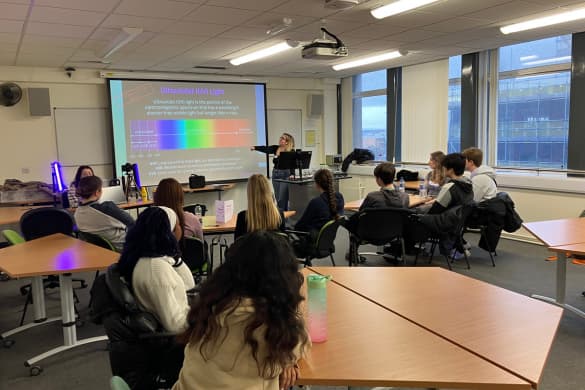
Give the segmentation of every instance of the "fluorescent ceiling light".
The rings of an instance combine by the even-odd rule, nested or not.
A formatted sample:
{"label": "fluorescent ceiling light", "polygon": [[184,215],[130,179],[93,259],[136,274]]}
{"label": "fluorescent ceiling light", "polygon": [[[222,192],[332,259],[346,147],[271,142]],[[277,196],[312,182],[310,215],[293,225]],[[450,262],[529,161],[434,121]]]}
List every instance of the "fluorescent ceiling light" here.
{"label": "fluorescent ceiling light", "polygon": [[236,66],[270,56],[287,50],[297,46],[296,45],[295,42],[289,41],[287,40],[266,48],[251,53],[243,56],[232,59],[229,61],[232,65]]}
{"label": "fluorescent ceiling light", "polygon": [[395,15],[430,4],[439,0],[399,0],[372,10],[370,12],[374,17],[378,19],[382,19],[390,16]]}
{"label": "fluorescent ceiling light", "polygon": [[353,61],[337,64],[332,66],[333,69],[337,71],[346,69],[356,67],[362,66],[379,62],[397,58],[407,54],[407,52],[393,51],[389,52]]}
{"label": "fluorescent ceiling light", "polygon": [[523,22],[501,27],[500,30],[503,34],[507,34],[553,25],[577,20],[585,18],[585,8],[576,9],[576,10],[559,13],[544,17],[534,19]]}
{"label": "fluorescent ceiling light", "polygon": [[124,27],[120,33],[105,47],[101,51],[96,54],[98,58],[103,59],[107,58],[134,39],[143,32],[143,28],[138,28]]}
{"label": "fluorescent ceiling light", "polygon": [[561,62],[566,62],[571,60],[571,56],[561,56],[563,57],[558,57],[546,59],[524,62],[523,65],[530,65],[528,66],[535,65],[541,65],[554,63]]}

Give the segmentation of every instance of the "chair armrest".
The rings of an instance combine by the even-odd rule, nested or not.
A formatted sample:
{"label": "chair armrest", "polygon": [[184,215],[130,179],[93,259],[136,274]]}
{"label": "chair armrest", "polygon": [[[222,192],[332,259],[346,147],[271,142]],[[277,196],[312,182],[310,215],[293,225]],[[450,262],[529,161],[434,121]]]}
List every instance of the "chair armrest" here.
{"label": "chair armrest", "polygon": [[301,231],[293,230],[286,229],[285,231],[284,229],[284,233],[289,234],[293,234],[298,235],[307,236],[311,233],[305,231]]}

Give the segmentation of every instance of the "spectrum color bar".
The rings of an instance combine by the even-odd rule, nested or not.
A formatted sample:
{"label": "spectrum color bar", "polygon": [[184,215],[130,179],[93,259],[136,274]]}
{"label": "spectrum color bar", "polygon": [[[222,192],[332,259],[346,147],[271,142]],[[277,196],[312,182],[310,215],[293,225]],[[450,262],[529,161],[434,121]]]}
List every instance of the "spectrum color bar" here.
{"label": "spectrum color bar", "polygon": [[239,147],[252,145],[256,142],[249,120],[243,119],[181,119],[177,120],[132,120],[130,124],[131,132],[129,137],[132,151],[157,150],[179,150],[213,148]]}

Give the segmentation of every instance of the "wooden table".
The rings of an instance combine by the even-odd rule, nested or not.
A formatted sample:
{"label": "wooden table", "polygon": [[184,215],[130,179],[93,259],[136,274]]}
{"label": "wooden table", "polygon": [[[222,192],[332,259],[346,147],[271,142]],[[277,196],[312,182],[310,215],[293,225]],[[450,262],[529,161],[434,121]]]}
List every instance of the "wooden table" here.
{"label": "wooden table", "polygon": [[38,206],[30,206],[26,207],[0,207],[0,225],[14,224],[19,222],[22,215],[28,211],[34,208],[38,208]]}
{"label": "wooden table", "polygon": [[[566,251],[578,254],[584,254],[579,251],[585,250],[585,245],[579,245],[585,242],[585,218],[572,218],[564,219],[524,223],[523,226],[538,239],[547,246],[549,250],[557,252],[556,271],[556,297],[554,298],[533,294],[532,297],[538,299],[560,306],[584,318],[585,318],[585,312],[565,303],[566,287],[566,274],[567,262]],[[571,247],[573,250],[566,249]]]}
{"label": "wooden table", "polygon": [[[237,214],[234,214],[230,221],[223,224],[218,224],[216,221],[216,217],[212,215],[206,216],[203,217],[203,235],[214,235],[234,233],[236,225],[237,219]],[[296,211],[292,210],[290,211],[285,211],[284,213],[285,219],[295,215]]]}
{"label": "wooden table", "polygon": [[139,208],[144,207],[149,207],[153,205],[155,201],[151,200],[148,200],[144,201],[140,200],[131,200],[125,203],[117,204],[117,206],[121,209],[126,210]]}
{"label": "wooden table", "polygon": [[48,236],[5,248],[0,250],[0,268],[10,276],[14,278],[31,277],[35,322],[2,334],[3,338],[10,335],[59,318],[54,318],[50,320],[46,318],[43,283],[43,275],[59,275],[62,321],[64,342],[63,346],[58,347],[27,360],[24,365],[29,367],[46,358],[75,347],[97,341],[107,340],[106,336],[95,337],[82,340],[77,339],[75,323],[74,298],[71,277],[71,273],[92,271],[104,269],[118,260],[120,254],[62,234],[54,234]]}
{"label": "wooden table", "polygon": [[[300,364],[300,377],[297,383],[308,385],[344,386],[382,386],[427,388],[504,389],[531,389],[531,384],[491,363],[365,298],[335,283],[329,283],[327,288],[328,338],[326,342],[313,345],[309,354]],[[304,275],[309,273],[305,268]]]}
{"label": "wooden table", "polygon": [[394,268],[362,267],[310,267],[317,273],[332,275],[334,283],[344,287],[478,356],[512,373],[536,387],[539,381],[562,314],[561,309],[513,292],[437,267],[415,268],[404,267]]}
{"label": "wooden table", "polygon": [[183,192],[186,193],[209,192],[218,192],[218,200],[221,200],[221,196],[222,192],[231,189],[235,187],[235,183],[230,183],[228,184],[212,184],[199,188],[191,188],[187,185],[183,185]]}
{"label": "wooden table", "polygon": [[[421,205],[432,198],[424,198],[417,195],[409,194],[409,209]],[[360,199],[345,203],[344,210],[349,211],[358,211],[364,200],[365,199]]]}

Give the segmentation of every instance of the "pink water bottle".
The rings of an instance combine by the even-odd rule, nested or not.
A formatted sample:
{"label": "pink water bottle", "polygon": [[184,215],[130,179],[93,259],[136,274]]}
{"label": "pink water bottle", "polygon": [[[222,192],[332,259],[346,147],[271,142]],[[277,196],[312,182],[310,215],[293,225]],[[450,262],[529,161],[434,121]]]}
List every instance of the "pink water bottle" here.
{"label": "pink water bottle", "polygon": [[325,276],[312,274],[307,276],[308,296],[308,325],[310,338],[313,343],[319,343],[327,341],[327,282],[330,278],[330,276]]}

